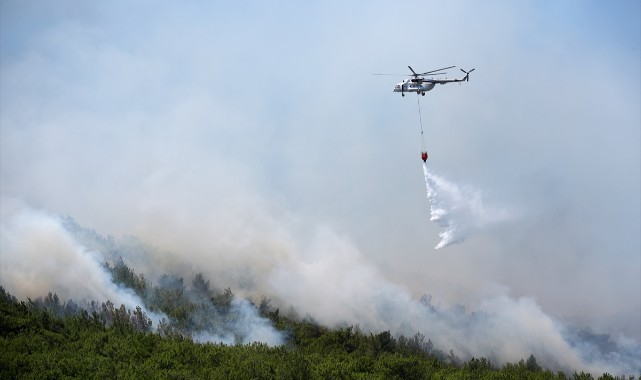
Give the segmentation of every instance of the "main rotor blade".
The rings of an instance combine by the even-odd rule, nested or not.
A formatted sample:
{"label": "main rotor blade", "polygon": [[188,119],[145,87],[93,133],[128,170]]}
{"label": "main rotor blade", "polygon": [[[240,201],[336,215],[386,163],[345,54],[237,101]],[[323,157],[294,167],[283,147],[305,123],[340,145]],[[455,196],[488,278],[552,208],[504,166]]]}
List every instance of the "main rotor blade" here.
{"label": "main rotor blade", "polygon": [[451,67],[446,67],[434,70],[419,74],[420,75],[428,75],[428,74],[440,71],[445,70],[456,67],[457,66],[449,66]]}
{"label": "main rotor blade", "polygon": [[411,68],[412,67],[408,65],[409,70],[410,69],[414,76],[420,75],[418,74]]}
{"label": "main rotor blade", "polygon": [[[423,78],[418,78],[418,77],[423,74],[417,74],[416,76],[404,74],[395,74],[377,73],[373,73],[370,75],[385,76],[392,76],[403,77],[407,77],[414,78],[411,80],[421,79]],[[443,72],[441,73],[435,73],[427,74],[427,76],[444,75],[447,73]]]}

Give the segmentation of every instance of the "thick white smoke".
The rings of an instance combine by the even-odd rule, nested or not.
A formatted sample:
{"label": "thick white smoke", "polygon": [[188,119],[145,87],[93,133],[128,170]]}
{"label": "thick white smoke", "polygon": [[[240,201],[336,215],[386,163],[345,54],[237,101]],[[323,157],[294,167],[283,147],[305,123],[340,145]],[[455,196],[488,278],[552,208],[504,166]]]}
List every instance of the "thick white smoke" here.
{"label": "thick white smoke", "polygon": [[[18,201],[2,198],[3,207],[0,228],[0,280],[9,292],[21,298],[42,296],[55,291],[62,299],[72,299],[76,301],[93,300],[100,302],[108,300],[117,306],[123,305],[132,310],[137,306],[143,306],[142,300],[130,290],[119,287],[111,281],[111,276],[102,266],[103,258],[99,252],[88,250],[76,241],[62,225],[61,218],[53,214],[25,206]],[[156,323],[160,317],[145,310],[146,314]]]}
{"label": "thick white smoke", "polygon": [[[384,273],[366,259],[350,241],[326,227],[318,229],[309,244],[297,247],[298,252],[275,267],[270,276],[269,291],[294,307],[299,313],[308,314],[321,323],[329,326],[357,324],[365,330],[375,332],[387,330],[410,337],[419,331],[432,341],[435,347],[446,351],[451,349],[464,360],[474,357],[488,356],[494,363],[516,362],[533,354],[539,362],[549,368],[567,371],[584,370],[596,373],[607,371],[611,373],[634,373],[641,365],[635,357],[641,350],[638,344],[625,345],[616,343],[616,349],[608,353],[600,352],[598,345],[581,340],[581,346],[567,338],[567,327],[546,313],[534,299],[527,297],[515,298],[508,296],[509,290],[498,286],[492,294],[483,299],[476,310],[471,311],[460,305],[442,306],[433,304],[430,297],[415,299],[408,289],[385,278]],[[620,359],[615,362],[608,359],[615,356]]]}
{"label": "thick white smoke", "polygon": [[[544,312],[534,299],[526,297],[515,298],[508,295],[509,291],[500,287],[480,301],[476,310],[471,311],[462,306],[442,306],[432,303],[430,296],[417,300],[408,289],[387,279],[384,272],[368,260],[350,240],[328,227],[314,228],[307,242],[284,233],[278,236],[291,238],[279,245],[284,252],[271,266],[262,266],[263,274],[257,278],[254,291],[277,299],[277,304],[285,313],[291,305],[299,315],[309,315],[322,324],[329,326],[356,324],[366,331],[377,332],[388,330],[394,334],[413,335],[419,331],[433,342],[435,348],[445,351],[451,350],[462,359],[484,356],[499,365],[505,362],[514,362],[534,354],[541,365],[564,370],[587,370],[592,372],[633,373],[641,367],[638,357],[641,347],[633,341],[617,338],[605,353],[601,346],[576,334],[569,334],[567,327]],[[66,230],[58,216],[3,200],[0,242],[1,260],[0,264],[1,284],[18,297],[37,297],[54,290],[64,298],[110,300],[116,304],[125,304],[129,309],[141,304],[141,300],[132,293],[113,284],[109,274],[100,264],[103,259],[100,249],[86,250],[84,246],[94,246]],[[194,340],[228,343],[247,343],[259,341],[272,345],[283,344],[282,335],[245,300],[237,299],[231,303],[229,323],[222,328],[202,328],[189,332]],[[134,246],[118,250],[122,255],[144,255],[136,260],[146,262],[146,268],[152,268],[160,253],[148,249],[137,253]],[[200,263],[197,267],[215,274],[216,264]],[[197,255],[192,257],[184,256],[182,260],[198,259]],[[248,256],[245,265],[250,266],[252,262]],[[265,253],[259,250],[256,255]]]}
{"label": "thick white smoke", "polygon": [[499,222],[505,221],[513,217],[507,210],[486,205],[479,191],[471,188],[462,188],[430,172],[425,162],[423,166],[428,200],[430,204],[430,220],[435,222],[444,229],[439,233],[440,241],[435,248],[439,249],[463,241],[475,232]]}
{"label": "thick white smoke", "polygon": [[[152,321],[155,327],[163,320],[170,320],[164,313],[148,311],[143,300],[130,289],[119,286],[112,281],[112,275],[101,265],[109,259],[107,253],[99,251],[101,244],[86,236],[82,244],[75,235],[65,228],[63,219],[57,215],[30,207],[17,200],[1,198],[2,206],[0,222],[0,284],[12,294],[22,299],[41,297],[50,292],[56,293],[62,300],[70,300],[88,305],[89,301],[105,302],[110,300],[116,307],[123,305],[133,311],[138,305]],[[222,330],[189,332],[197,342],[243,343],[262,342],[272,346],[283,344],[283,336],[244,299],[234,299],[231,303],[230,311],[233,321],[222,325]],[[132,248],[125,245],[118,249],[119,254],[131,253]],[[99,249],[87,249],[83,243],[89,243]],[[208,313],[217,315],[217,310],[210,308]]]}

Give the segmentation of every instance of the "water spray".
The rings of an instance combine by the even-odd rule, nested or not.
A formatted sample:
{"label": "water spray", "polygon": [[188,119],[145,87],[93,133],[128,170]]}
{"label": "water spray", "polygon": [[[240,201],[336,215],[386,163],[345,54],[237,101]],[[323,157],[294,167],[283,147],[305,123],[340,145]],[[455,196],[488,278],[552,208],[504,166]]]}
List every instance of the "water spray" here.
{"label": "water spray", "polygon": [[469,186],[460,186],[441,177],[429,171],[425,162],[423,166],[428,200],[430,207],[430,220],[438,224],[442,229],[438,236],[442,239],[435,248],[439,249],[455,243],[460,243],[473,234],[497,224],[514,218],[514,213],[504,207],[489,204],[483,199],[482,192]]}

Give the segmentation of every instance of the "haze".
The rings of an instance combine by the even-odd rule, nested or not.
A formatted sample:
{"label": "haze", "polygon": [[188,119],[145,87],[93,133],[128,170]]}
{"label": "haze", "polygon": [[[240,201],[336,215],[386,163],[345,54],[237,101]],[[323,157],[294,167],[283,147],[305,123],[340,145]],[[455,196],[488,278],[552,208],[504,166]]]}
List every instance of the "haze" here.
{"label": "haze", "polygon": [[[155,248],[158,268],[136,267],[137,272],[154,272],[184,262],[210,276],[249,270],[254,285],[248,291],[267,294],[330,323],[338,310],[360,297],[376,297],[391,289],[416,298],[427,292],[441,305],[461,304],[472,310],[505,306],[499,300],[605,332],[641,340],[641,4],[637,1],[590,1],[384,2],[300,4],[293,2],[194,2],[177,4],[152,2],[4,1],[0,4],[0,185],[3,232],[0,261],[3,285],[20,296],[35,296],[17,283],[5,284],[17,256],[8,256],[7,237],[20,210],[26,208],[73,217],[80,225],[117,237],[134,236]],[[434,173],[481,196],[484,202],[510,213],[509,221],[476,228],[465,240],[435,251],[442,227],[431,221],[420,154],[420,139],[415,94],[402,98],[391,89],[402,77],[371,76],[374,72],[405,73],[408,64],[420,72],[456,64],[447,77],[463,77],[458,68],[476,68],[468,83],[439,86],[420,99],[429,158],[426,165]],[[377,318],[363,310],[353,310],[358,318]],[[381,291],[368,285],[385,282]]]}

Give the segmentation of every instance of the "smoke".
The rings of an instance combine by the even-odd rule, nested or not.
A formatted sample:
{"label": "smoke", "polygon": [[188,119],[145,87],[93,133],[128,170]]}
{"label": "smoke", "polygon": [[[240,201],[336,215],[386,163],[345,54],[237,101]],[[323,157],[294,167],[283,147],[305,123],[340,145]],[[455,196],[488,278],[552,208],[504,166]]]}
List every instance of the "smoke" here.
{"label": "smoke", "polygon": [[192,339],[197,342],[216,342],[230,345],[237,344],[246,344],[256,342],[263,342],[270,346],[277,346],[284,343],[283,335],[275,329],[267,319],[261,317],[255,308],[246,300],[242,299],[233,299],[229,318],[227,318],[228,322],[220,331],[202,330],[192,333]]}
{"label": "smoke", "polygon": [[[137,304],[131,292],[113,284],[99,264],[116,252],[150,280],[169,272],[188,277],[200,271],[220,286],[232,286],[235,292],[267,294],[285,310],[289,305],[327,325],[345,322],[412,335],[419,329],[443,349],[452,348],[462,355],[496,355],[498,361],[517,360],[534,352],[538,360],[553,356],[560,366],[592,368],[605,361],[603,351],[581,334],[577,338],[550,315],[584,319],[590,327],[602,315],[602,331],[622,331],[640,340],[639,143],[639,46],[639,4],[570,11],[555,4],[449,4],[441,9],[442,16],[420,31],[429,37],[455,24],[458,31],[420,51],[390,19],[402,17],[405,11],[387,2],[374,3],[361,18],[363,7],[303,6],[284,12],[258,3],[245,8],[209,6],[138,6],[108,2],[79,7],[74,3],[33,7],[21,2],[1,2],[0,192],[78,219],[81,224],[121,237],[113,245],[68,233],[60,216],[27,207],[20,210],[1,198],[0,281],[18,296],[40,296],[51,290],[71,298],[112,299],[114,303]],[[412,59],[434,68],[442,62],[479,68],[466,86],[442,86],[429,94],[430,139],[452,178],[465,178],[475,189],[451,183],[424,168],[432,220],[442,229],[437,249],[448,245],[451,255],[425,255],[421,182],[410,166],[414,128],[390,127],[415,125],[415,105],[393,96],[386,83],[344,69],[359,66],[363,72],[389,72],[413,63],[393,51],[412,51]],[[535,210],[499,232],[492,229],[513,216],[475,188],[501,189],[501,197]],[[615,336],[611,351],[622,355],[621,368],[638,368],[625,339]],[[231,340],[231,330],[201,329],[197,339]],[[420,303],[421,291],[431,291],[443,305],[463,302],[468,309]],[[251,90],[235,84],[249,73],[268,73],[252,76]],[[309,92],[290,85],[292,77],[305,77]],[[584,81],[587,75],[608,76],[608,81]],[[292,11],[306,22],[287,22]],[[599,184],[626,184],[622,186],[593,186],[596,172]],[[477,241],[457,245],[474,235]]]}
{"label": "smoke", "polygon": [[[93,308],[93,301],[103,302],[108,301],[115,306],[122,305],[131,310],[139,306],[159,330],[164,324],[171,331],[193,337],[194,341],[203,342],[242,343],[263,342],[270,345],[279,345],[283,343],[283,335],[272,326],[270,321],[260,316],[255,308],[246,300],[229,298],[224,311],[211,304],[208,294],[199,294],[193,289],[185,291],[182,278],[176,279],[170,276],[161,277],[159,286],[149,291],[144,300],[133,291],[135,290],[114,283],[112,275],[103,264],[118,257],[115,268],[124,265],[122,257],[153,266],[151,254],[154,250],[131,238],[118,242],[111,238],[104,238],[92,231],[79,227],[71,220],[46,211],[32,208],[15,199],[1,198],[2,206],[0,229],[0,284],[13,294],[21,298],[36,298],[53,291],[63,299],[78,301],[87,308]],[[163,296],[173,302],[185,302],[183,295],[199,307],[190,316],[189,324],[177,324],[175,320],[154,308],[150,312],[149,301]]]}
{"label": "smoke", "polygon": [[435,222],[444,230],[438,234],[441,239],[434,249],[438,249],[461,242],[476,232],[497,223],[509,220],[512,216],[507,210],[495,207],[488,206],[484,204],[480,191],[470,188],[462,188],[430,172],[424,162],[423,166],[428,200],[430,204],[430,220]]}
{"label": "smoke", "polygon": [[[282,254],[249,283],[245,291],[260,292],[274,298],[281,310],[293,309],[297,315],[308,315],[321,324],[331,327],[354,323],[366,331],[377,332],[389,330],[392,334],[410,336],[419,332],[431,340],[438,355],[450,350],[462,360],[484,356],[496,363],[514,362],[533,354],[539,363],[548,368],[570,371],[585,370],[592,372],[635,373],[641,366],[641,346],[630,339],[597,334],[569,327],[546,313],[534,299],[529,297],[511,297],[507,288],[496,287],[485,295],[474,311],[460,305],[442,305],[428,296],[416,299],[407,288],[388,279],[378,267],[367,260],[350,239],[325,226],[316,226],[308,233],[296,238],[289,233],[280,233]],[[0,247],[2,254],[1,283],[11,292],[21,297],[35,297],[53,290],[65,298],[108,300],[132,308],[145,302],[128,289],[115,285],[101,263],[108,257],[118,256],[144,265],[145,271],[154,271],[154,266],[200,258],[159,251],[131,238],[123,239],[103,238],[80,227],[74,227],[56,215],[3,199]],[[162,277],[154,291],[185,295],[197,310],[175,331],[185,331],[196,342],[218,342],[228,344],[259,342],[275,345],[284,343],[283,335],[245,299],[228,299],[228,308],[212,305],[208,282],[185,289],[181,275],[193,275],[192,267],[186,262],[173,268],[175,275]],[[252,259],[246,255],[244,263],[237,262],[237,272],[252,275],[244,266],[250,267]],[[196,267],[215,274],[216,264],[196,263]],[[449,184],[435,177],[431,181],[445,189]]]}
{"label": "smoke", "polygon": [[395,334],[410,336],[420,332],[430,339],[439,350],[451,350],[463,360],[484,356],[496,363],[515,362],[532,354],[547,368],[569,371],[582,370],[593,372],[635,373],[641,366],[638,355],[641,345],[628,340],[607,337],[606,342],[591,341],[592,334],[582,336],[544,311],[532,297],[511,298],[506,288],[497,286],[480,303],[477,309],[470,311],[461,305],[443,306],[434,303],[429,295],[417,299],[404,287],[385,278],[384,273],[366,259],[354,244],[328,227],[319,227],[309,243],[295,247],[300,250],[275,267],[269,279],[269,291],[279,296],[283,301],[327,326],[357,324],[364,330],[374,332],[388,330]]}
{"label": "smoke", "polygon": [[[63,298],[81,300],[109,300],[118,305],[124,305],[131,310],[144,303],[130,290],[119,287],[111,281],[110,274],[101,266],[102,258],[100,252],[88,250],[77,242],[62,225],[62,219],[54,214],[24,206],[17,201],[2,198],[2,224],[0,224],[0,248],[1,252],[0,279],[8,291],[22,298],[42,296],[53,290]],[[146,312],[155,322],[159,321],[160,316]]]}

